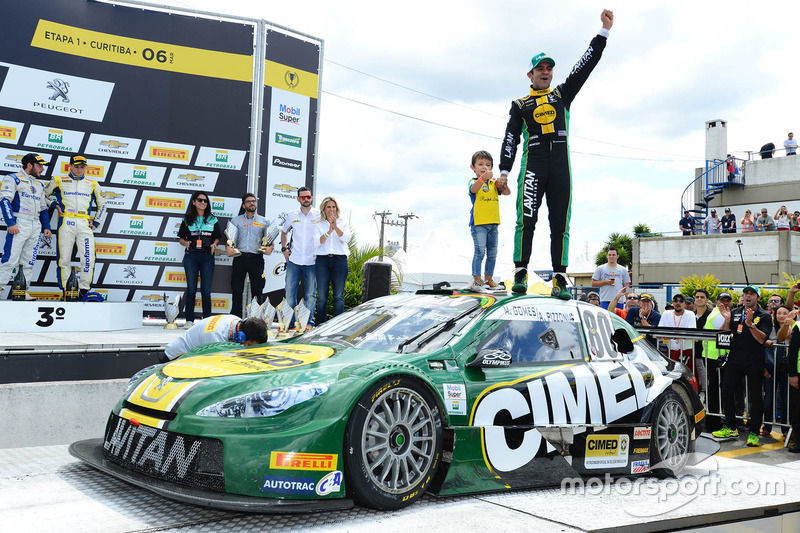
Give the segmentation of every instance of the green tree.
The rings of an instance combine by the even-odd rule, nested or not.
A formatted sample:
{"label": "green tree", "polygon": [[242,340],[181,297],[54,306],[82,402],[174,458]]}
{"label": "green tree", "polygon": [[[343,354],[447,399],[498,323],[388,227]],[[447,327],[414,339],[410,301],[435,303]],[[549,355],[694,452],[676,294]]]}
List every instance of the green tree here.
{"label": "green tree", "polygon": [[618,263],[626,268],[630,268],[632,257],[632,239],[630,235],[615,232],[611,234],[601,250],[597,254],[595,264],[599,266],[607,262],[606,255],[609,247],[616,247],[619,253]]}
{"label": "green tree", "polygon": [[649,237],[659,237],[664,236],[660,233],[654,233],[651,229],[647,223],[640,223],[635,225],[633,230],[634,236]]}

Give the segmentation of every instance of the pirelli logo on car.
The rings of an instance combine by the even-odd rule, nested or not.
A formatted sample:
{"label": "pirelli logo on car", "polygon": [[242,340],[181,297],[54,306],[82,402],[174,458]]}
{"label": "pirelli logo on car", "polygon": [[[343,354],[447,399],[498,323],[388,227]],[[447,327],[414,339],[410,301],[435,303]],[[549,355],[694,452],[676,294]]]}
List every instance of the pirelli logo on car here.
{"label": "pirelli logo on car", "polygon": [[337,466],[338,454],[323,454],[301,453],[272,451],[270,457],[270,469],[296,470],[313,471],[328,471],[335,470]]}
{"label": "pirelli logo on car", "polygon": [[168,364],[161,370],[166,376],[177,379],[194,379],[219,376],[247,374],[294,368],[315,363],[332,356],[336,352],[330,347],[299,344],[276,346],[263,346],[180,359]]}

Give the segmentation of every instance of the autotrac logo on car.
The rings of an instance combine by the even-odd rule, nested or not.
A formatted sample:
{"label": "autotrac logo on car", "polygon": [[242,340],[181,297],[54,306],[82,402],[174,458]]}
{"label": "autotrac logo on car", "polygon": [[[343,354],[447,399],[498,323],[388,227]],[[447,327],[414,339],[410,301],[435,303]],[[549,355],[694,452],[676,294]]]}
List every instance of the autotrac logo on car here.
{"label": "autotrac logo on car", "polygon": [[162,370],[165,375],[178,379],[189,379],[254,373],[298,367],[318,362],[333,355],[335,351],[331,347],[297,344],[276,346],[263,346],[212,354],[179,359],[166,365]]}
{"label": "autotrac logo on car", "polygon": [[275,476],[265,475],[264,479],[264,483],[262,487],[262,492],[282,494],[294,494],[313,495],[315,490],[315,478],[297,478],[285,476]]}
{"label": "autotrac logo on car", "polygon": [[[523,467],[535,458],[554,449],[534,427],[565,424],[582,425],[601,425],[611,423],[646,407],[648,395],[658,394],[673,381],[663,376],[659,367],[650,361],[620,363],[597,363],[564,365],[514,381],[493,385],[480,394],[473,408],[470,425],[482,427],[483,445],[488,468],[501,472],[509,472]],[[504,426],[511,425],[518,427],[507,431]]]}
{"label": "autotrac logo on car", "polygon": [[338,454],[303,453],[272,451],[270,455],[270,469],[289,470],[320,471],[329,471],[337,468]]}

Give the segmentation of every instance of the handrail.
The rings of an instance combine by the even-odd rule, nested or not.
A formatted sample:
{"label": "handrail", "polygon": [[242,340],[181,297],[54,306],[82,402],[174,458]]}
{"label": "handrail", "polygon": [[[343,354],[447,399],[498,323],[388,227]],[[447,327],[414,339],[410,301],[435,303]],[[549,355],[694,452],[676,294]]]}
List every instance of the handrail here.
{"label": "handrail", "polygon": [[[681,205],[680,216],[682,217],[684,211],[696,212],[698,201],[695,197],[694,190],[698,181],[702,179],[701,197],[705,205],[702,216],[693,216],[697,222],[701,222],[708,216],[708,209],[707,202],[723,189],[733,184],[745,185],[745,167],[746,160],[734,157],[721,160],[706,160],[706,170],[693,180],[684,190],[681,197]],[[734,163],[737,171],[732,178],[726,166],[731,159]]]}

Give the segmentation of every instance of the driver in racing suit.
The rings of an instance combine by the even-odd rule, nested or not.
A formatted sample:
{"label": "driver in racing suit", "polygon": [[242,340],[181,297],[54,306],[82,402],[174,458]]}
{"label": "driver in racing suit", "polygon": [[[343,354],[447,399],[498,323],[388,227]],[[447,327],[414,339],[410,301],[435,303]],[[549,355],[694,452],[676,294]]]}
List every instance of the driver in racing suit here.
{"label": "driver in racing suit", "polygon": [[551,257],[554,274],[554,295],[564,299],[571,299],[565,276],[568,261],[572,184],[568,145],[569,111],[571,103],[600,59],[613,23],[613,12],[604,9],[600,16],[603,28],[591,41],[588,49],[574,67],[565,81],[554,89],[550,88],[555,61],[543,52],[532,58],[527,76],[532,80],[530,95],[512,102],[509,119],[502,146],[499,168],[502,176],[507,176],[513,165],[521,133],[523,142],[523,155],[518,179],[517,212],[514,247],[515,276],[512,291],[522,293],[527,292],[527,269],[530,257],[534,230],[543,197],[547,198],[551,236]]}
{"label": "driver in racing suit", "polygon": [[214,342],[237,342],[247,346],[266,343],[268,338],[268,333],[265,321],[259,318],[249,318],[244,320],[234,315],[216,315],[197,322],[187,331],[182,336],[166,345],[162,362],[172,360],[197,346]]}
{"label": "driver in racing suit", "polygon": [[[35,178],[40,178],[47,163],[39,154],[26,154],[21,161],[23,172],[4,176],[0,188],[0,209],[8,230],[3,246],[0,262],[0,297],[6,285],[11,279],[13,269],[19,264],[29,285],[32,278],[32,270],[38,252],[39,236],[43,228],[46,238],[51,236],[48,208],[42,183]],[[26,300],[36,299],[26,293]]]}
{"label": "driver in racing suit", "polygon": [[60,270],[58,277],[59,288],[64,291],[70,274],[73,246],[77,243],[80,262],[82,266],[79,279],[80,297],[83,298],[89,290],[92,282],[95,262],[95,245],[93,231],[100,227],[106,212],[105,203],[101,190],[96,181],[84,177],[87,161],[83,155],[73,155],[70,159],[69,178],[53,177],[45,191],[46,195],[55,198],[50,207],[56,207],[60,215],[57,230],[57,253]]}

